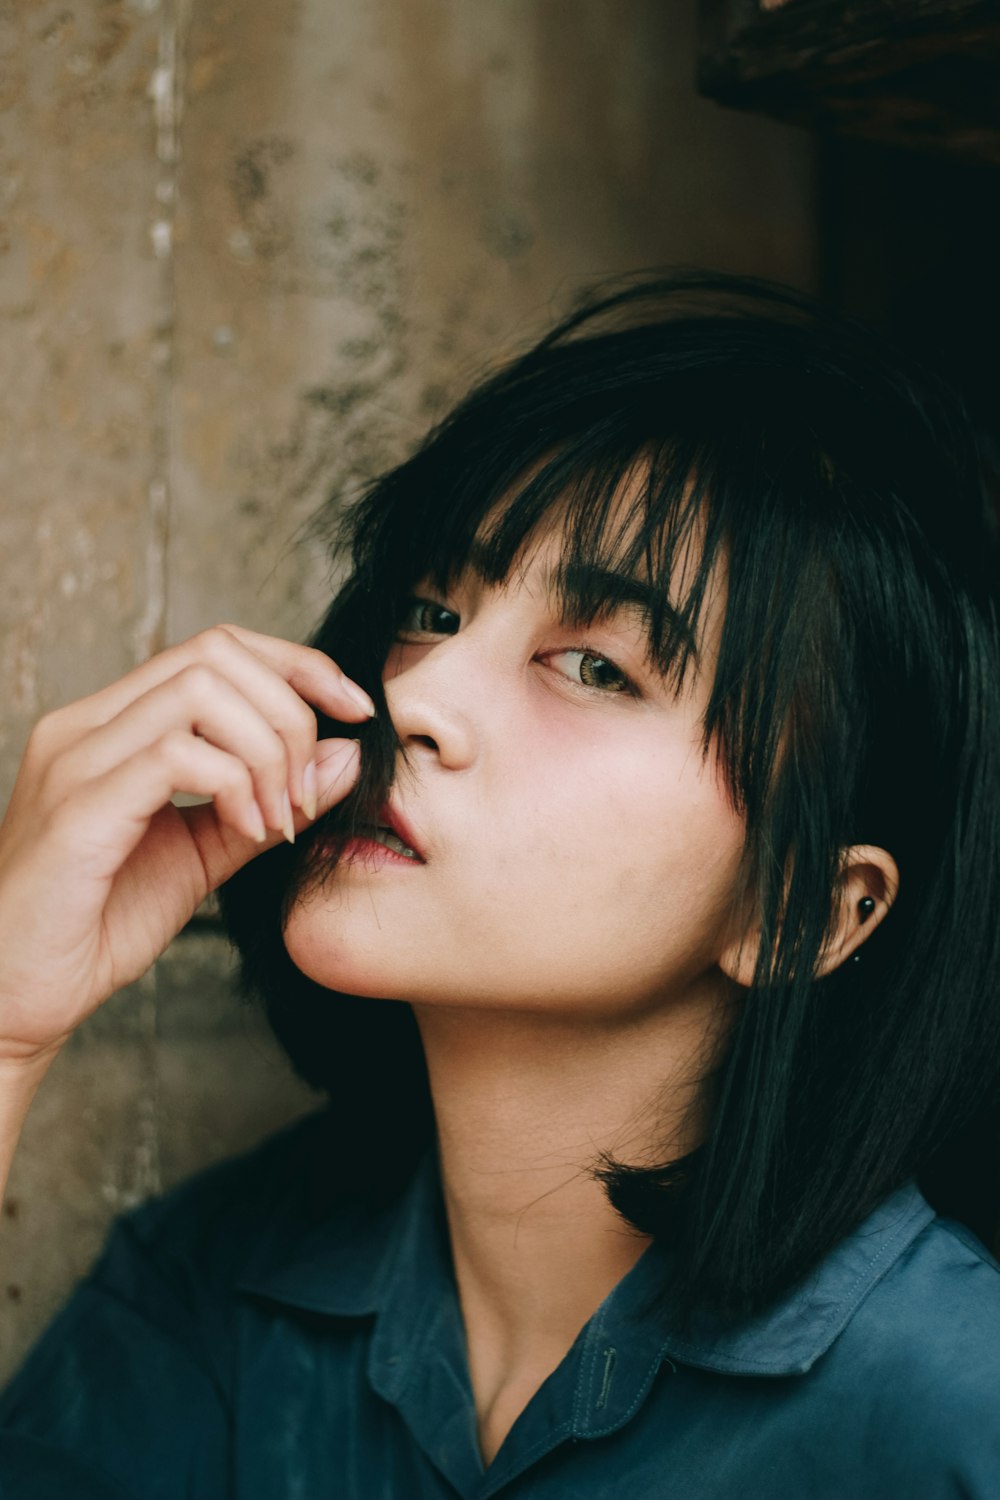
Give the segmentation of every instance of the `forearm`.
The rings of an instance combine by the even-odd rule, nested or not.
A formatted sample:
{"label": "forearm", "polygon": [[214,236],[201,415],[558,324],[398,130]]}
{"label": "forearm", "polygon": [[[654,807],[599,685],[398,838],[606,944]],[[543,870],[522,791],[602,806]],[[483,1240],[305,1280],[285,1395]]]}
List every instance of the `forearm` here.
{"label": "forearm", "polygon": [[0,1203],[2,1203],[10,1168],[25,1119],[34,1095],[52,1060],[51,1054],[28,1062],[14,1062],[0,1058]]}

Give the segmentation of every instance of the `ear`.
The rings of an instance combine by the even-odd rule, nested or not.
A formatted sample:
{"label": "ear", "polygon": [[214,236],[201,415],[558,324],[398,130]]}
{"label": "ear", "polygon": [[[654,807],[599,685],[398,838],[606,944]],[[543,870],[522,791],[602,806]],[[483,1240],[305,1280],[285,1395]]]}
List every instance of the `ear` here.
{"label": "ear", "polygon": [[822,977],[834,971],[856,952],[886,916],[896,898],[899,886],[899,873],[894,858],[885,850],[872,845],[856,845],[844,849],[841,872],[835,891],[830,930],[817,960],[816,977]]}
{"label": "ear", "polygon": [[[891,908],[899,888],[899,871],[893,858],[886,850],[870,845],[856,845],[843,849],[841,871],[835,888],[830,930],[818,957],[815,973],[817,979],[833,972],[855,952],[879,925]],[[759,931],[744,932],[723,950],[718,961],[721,971],[739,986],[750,988],[758,959]]]}

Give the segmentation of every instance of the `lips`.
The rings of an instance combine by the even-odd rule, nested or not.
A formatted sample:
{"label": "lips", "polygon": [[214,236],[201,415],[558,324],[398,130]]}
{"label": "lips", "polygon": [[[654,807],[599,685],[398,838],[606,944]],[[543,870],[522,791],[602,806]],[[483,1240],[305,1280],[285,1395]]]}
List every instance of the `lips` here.
{"label": "lips", "polygon": [[379,811],[378,816],[379,825],[392,831],[422,862],[426,862],[425,855],[409,825],[399,812],[387,802]]}

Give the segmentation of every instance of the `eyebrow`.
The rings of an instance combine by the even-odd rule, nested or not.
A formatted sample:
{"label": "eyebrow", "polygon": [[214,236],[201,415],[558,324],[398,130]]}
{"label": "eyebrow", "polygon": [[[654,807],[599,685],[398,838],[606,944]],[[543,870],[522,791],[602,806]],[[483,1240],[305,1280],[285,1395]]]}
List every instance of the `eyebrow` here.
{"label": "eyebrow", "polygon": [[[568,604],[571,614],[575,605],[577,618],[591,619],[623,609],[639,610],[650,628],[656,620],[661,622],[661,635],[669,642],[681,642],[697,666],[700,660],[696,641],[687,620],[663,595],[663,590],[647,581],[600,564],[572,561],[545,574],[544,584],[549,597],[558,599],[564,612]],[[477,540],[471,544],[467,565],[485,582],[493,581],[494,570],[487,549]]]}
{"label": "eyebrow", "polygon": [[547,577],[546,586],[557,594],[561,593],[570,603],[577,602],[584,617],[591,617],[606,612],[612,614],[621,609],[637,610],[643,615],[650,633],[650,649],[653,649],[652,628],[655,623],[659,625],[658,636],[670,643],[680,642],[697,665],[699,661],[697,645],[689,625],[681,613],[664,596],[663,590],[645,580],[598,564],[570,563],[565,569]]}

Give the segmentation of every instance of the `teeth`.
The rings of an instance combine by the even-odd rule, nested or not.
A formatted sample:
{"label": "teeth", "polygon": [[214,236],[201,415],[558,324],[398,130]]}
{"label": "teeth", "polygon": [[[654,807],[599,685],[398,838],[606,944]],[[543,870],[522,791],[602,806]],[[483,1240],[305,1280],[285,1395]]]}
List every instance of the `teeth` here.
{"label": "teeth", "polygon": [[408,858],[419,862],[420,856],[407,846],[403,842],[393,831],[383,827],[379,827],[374,830],[373,835],[374,840],[389,849]]}

